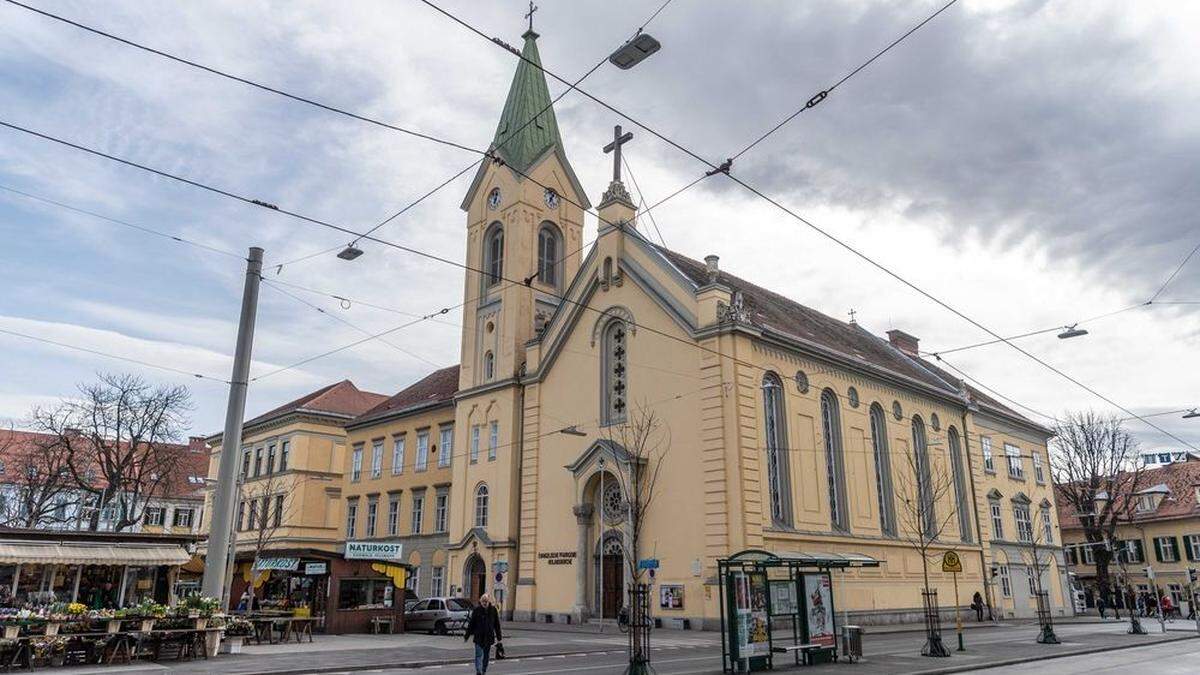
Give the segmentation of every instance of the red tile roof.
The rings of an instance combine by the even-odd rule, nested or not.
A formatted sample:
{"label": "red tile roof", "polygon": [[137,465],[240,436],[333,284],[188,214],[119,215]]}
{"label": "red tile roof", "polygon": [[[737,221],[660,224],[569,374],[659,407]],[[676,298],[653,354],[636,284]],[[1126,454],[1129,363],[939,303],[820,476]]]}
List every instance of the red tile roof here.
{"label": "red tile roof", "polygon": [[458,389],[460,368],[458,364],[435,371],[355,418],[348,426],[357,426],[411,410],[423,409],[431,405],[451,402]]}
{"label": "red tile roof", "polygon": [[360,390],[349,380],[343,380],[312,392],[260,415],[244,423],[244,428],[252,426],[298,411],[312,411],[352,417],[359,415],[387,399],[386,395]]}
{"label": "red tile roof", "polygon": [[[1166,498],[1161,499],[1156,509],[1152,512],[1140,512],[1134,511],[1129,515],[1136,521],[1191,517],[1200,517],[1200,505],[1197,501],[1195,486],[1200,485],[1200,460],[1190,460],[1142,470],[1138,479],[1136,492],[1141,492],[1161,484],[1167,486],[1169,493]],[[1078,528],[1080,524],[1078,516],[1071,505],[1059,494],[1056,498],[1061,528]],[[1132,472],[1121,473],[1121,480],[1127,483],[1131,481],[1133,476]]]}

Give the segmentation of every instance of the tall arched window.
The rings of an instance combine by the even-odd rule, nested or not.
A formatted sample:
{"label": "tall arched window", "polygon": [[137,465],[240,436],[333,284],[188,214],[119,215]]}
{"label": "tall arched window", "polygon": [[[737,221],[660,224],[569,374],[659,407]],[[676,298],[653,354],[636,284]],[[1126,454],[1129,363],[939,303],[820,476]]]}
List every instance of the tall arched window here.
{"label": "tall arched window", "polygon": [[788,450],[786,425],[785,421],[784,390],[780,378],[774,372],[768,372],[762,380],[763,400],[764,433],[766,441],[767,479],[772,522],[787,526],[791,525],[789,478],[787,455]]}
{"label": "tall arched window", "polygon": [[919,416],[912,416],[912,427],[915,477],[917,482],[918,516],[926,537],[932,539],[936,537],[936,517],[934,511],[934,505],[931,469],[925,427],[923,422]]}
{"label": "tall arched window", "polygon": [[844,460],[839,408],[837,396],[833,391],[827,389],[822,392],[821,400],[822,423],[825,448],[827,475],[829,490],[829,504],[832,527],[837,530],[849,531],[849,523],[846,494]]}
{"label": "tall arched window", "polygon": [[486,351],[483,358],[483,364],[484,378],[486,381],[490,381],[494,378],[495,372],[495,364],[493,351]]}
{"label": "tall arched window", "polygon": [[487,232],[484,239],[484,255],[483,268],[485,275],[485,288],[498,283],[503,276],[504,232],[500,223],[493,223]]}
{"label": "tall arched window", "polygon": [[488,524],[489,496],[488,487],[484,484],[480,484],[475,491],[475,527],[485,528]]}
{"label": "tall arched window", "polygon": [[601,362],[601,384],[603,388],[603,407],[602,414],[605,424],[618,424],[626,419],[628,396],[628,375],[627,342],[628,332],[625,322],[614,318],[605,328],[603,334],[603,350]]}
{"label": "tall arched window", "polygon": [[954,426],[950,426],[947,431],[948,447],[952,468],[959,528],[962,541],[969,543],[972,541],[965,473],[965,468],[962,454],[960,434]]}
{"label": "tall arched window", "polygon": [[873,451],[875,461],[877,490],[879,505],[881,531],[886,536],[897,536],[894,494],[885,414],[881,406],[877,403],[871,406],[870,417]]}
{"label": "tall arched window", "polygon": [[537,271],[539,280],[545,284],[556,286],[558,282],[558,261],[560,236],[557,228],[551,222],[544,222],[539,230],[537,255],[538,253]]}

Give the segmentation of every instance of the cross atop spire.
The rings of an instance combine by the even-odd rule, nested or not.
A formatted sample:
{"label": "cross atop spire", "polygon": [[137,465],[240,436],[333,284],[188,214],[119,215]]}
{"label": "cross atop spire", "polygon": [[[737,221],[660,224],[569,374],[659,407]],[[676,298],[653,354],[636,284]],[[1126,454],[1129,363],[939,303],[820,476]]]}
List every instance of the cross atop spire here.
{"label": "cross atop spire", "polygon": [[614,140],[602,148],[605,155],[611,152],[614,156],[613,171],[613,182],[617,183],[621,182],[621,157],[622,153],[621,146],[625,143],[631,140],[633,136],[631,132],[622,133],[622,128],[619,124],[614,127]]}
{"label": "cross atop spire", "polygon": [[528,31],[533,33],[533,15],[539,8],[531,1],[529,4],[529,12],[525,16],[528,20]]}

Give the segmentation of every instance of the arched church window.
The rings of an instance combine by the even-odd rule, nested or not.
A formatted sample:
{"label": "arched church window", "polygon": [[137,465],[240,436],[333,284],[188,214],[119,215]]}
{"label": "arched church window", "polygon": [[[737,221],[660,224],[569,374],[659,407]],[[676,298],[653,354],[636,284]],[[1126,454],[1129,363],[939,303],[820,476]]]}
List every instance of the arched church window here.
{"label": "arched church window", "polygon": [[876,479],[881,531],[885,536],[896,536],[896,523],[894,494],[885,414],[880,404],[876,403],[870,407],[870,424],[872,436],[872,443],[876,469]]}
{"label": "arched church window", "polygon": [[493,351],[486,351],[483,358],[483,369],[485,382],[494,379],[495,371],[495,364]]}
{"label": "arched church window", "polygon": [[504,234],[502,226],[498,223],[494,223],[485,235],[484,244],[484,262],[483,267],[485,275],[485,287],[489,287],[499,282],[503,276]]}
{"label": "arched church window", "polygon": [[918,509],[919,521],[924,531],[926,538],[931,539],[936,537],[936,521],[930,460],[924,423],[920,417],[913,415],[912,420],[912,427],[914,458],[914,467],[917,486]]}
{"label": "arched church window", "polygon": [[972,540],[964,466],[959,432],[953,425],[947,429],[948,447],[952,468],[957,512],[961,538],[965,542],[970,543]]}
{"label": "arched church window", "polygon": [[601,414],[606,424],[614,424],[622,422],[626,419],[628,396],[627,338],[628,334],[626,324],[618,319],[614,319],[607,325],[603,334],[603,345],[601,382],[604,389],[604,409]]}
{"label": "arched church window", "polygon": [[764,432],[766,443],[768,488],[772,522],[790,527],[790,509],[787,452],[787,438],[782,383],[778,375],[769,371],[764,377],[762,383],[763,398]]}
{"label": "arched church window", "polygon": [[821,399],[822,420],[826,459],[827,477],[829,488],[829,504],[832,528],[846,532],[849,528],[846,493],[842,435],[840,424],[840,413],[837,396],[833,391],[827,389],[822,392]]}
{"label": "arched church window", "polygon": [[488,526],[489,492],[486,484],[480,484],[475,491],[475,527],[483,528]]}
{"label": "arched church window", "polygon": [[558,282],[558,263],[560,240],[558,229],[551,222],[544,222],[541,227],[538,236],[538,260],[537,267],[538,277],[541,282],[555,287]]}

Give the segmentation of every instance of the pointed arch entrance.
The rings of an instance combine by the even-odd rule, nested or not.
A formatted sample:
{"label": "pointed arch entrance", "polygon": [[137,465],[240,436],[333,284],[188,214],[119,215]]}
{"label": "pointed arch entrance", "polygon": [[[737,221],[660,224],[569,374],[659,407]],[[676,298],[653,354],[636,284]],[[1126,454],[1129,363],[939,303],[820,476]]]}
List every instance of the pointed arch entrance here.
{"label": "pointed arch entrance", "polygon": [[600,616],[604,618],[616,618],[620,609],[624,605],[625,585],[625,559],[621,533],[609,530],[603,537],[596,547],[596,553],[593,557],[595,586],[594,591],[594,607],[598,608]]}
{"label": "pointed arch entrance", "polygon": [[480,597],[486,592],[487,580],[487,572],[486,565],[478,554],[472,553],[464,563],[463,582],[464,594],[473,604],[478,604]]}

